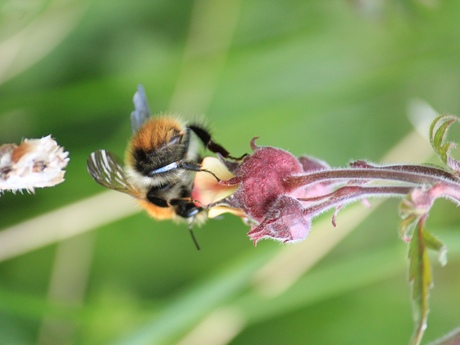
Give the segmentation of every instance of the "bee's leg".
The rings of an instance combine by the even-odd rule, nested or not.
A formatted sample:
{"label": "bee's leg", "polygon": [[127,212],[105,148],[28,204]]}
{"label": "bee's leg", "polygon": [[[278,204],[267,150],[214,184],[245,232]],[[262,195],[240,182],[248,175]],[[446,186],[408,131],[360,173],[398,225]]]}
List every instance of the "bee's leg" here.
{"label": "bee's leg", "polygon": [[189,125],[188,128],[194,132],[198,137],[202,141],[206,148],[213,152],[221,155],[225,158],[236,160],[240,160],[244,158],[246,154],[238,158],[231,156],[229,152],[223,147],[219,144],[213,141],[211,136],[209,132],[204,128],[200,126],[196,125]]}
{"label": "bee's leg", "polygon": [[191,224],[189,227],[189,232],[191,236],[192,240],[193,241],[195,245],[197,250],[200,251],[201,249],[197,240],[194,234],[193,229]]}
{"label": "bee's leg", "polygon": [[190,198],[178,198],[169,200],[169,205],[174,207],[176,214],[184,218],[191,219],[188,226],[191,237],[198,251],[200,251],[200,247],[196,238],[193,231],[194,217],[196,215],[203,210],[203,208],[195,205]]}
{"label": "bee's leg", "polygon": [[215,177],[218,182],[219,182],[222,180],[216,176],[212,171],[205,169],[202,168],[200,164],[192,162],[182,161],[178,161],[177,164],[177,168],[181,168],[186,170],[198,172],[205,172],[209,173]]}

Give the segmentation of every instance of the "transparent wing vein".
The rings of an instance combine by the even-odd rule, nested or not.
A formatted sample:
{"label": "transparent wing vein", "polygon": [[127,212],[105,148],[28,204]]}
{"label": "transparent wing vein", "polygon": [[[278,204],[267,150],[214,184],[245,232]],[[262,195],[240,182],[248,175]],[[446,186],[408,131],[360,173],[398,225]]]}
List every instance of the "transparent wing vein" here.
{"label": "transparent wing vein", "polygon": [[136,196],[135,189],[127,182],[123,167],[122,162],[116,155],[104,150],[99,150],[91,153],[87,161],[87,168],[89,173],[95,181],[104,186],[111,189],[130,194],[131,195]]}

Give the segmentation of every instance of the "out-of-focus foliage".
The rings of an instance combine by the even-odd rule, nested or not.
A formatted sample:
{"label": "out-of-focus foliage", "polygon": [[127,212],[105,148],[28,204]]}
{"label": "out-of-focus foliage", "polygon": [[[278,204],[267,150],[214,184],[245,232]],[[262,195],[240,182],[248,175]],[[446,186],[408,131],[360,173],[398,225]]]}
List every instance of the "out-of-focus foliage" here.
{"label": "out-of-focus foliage", "polygon": [[[137,84],[143,83],[153,111],[180,113],[189,120],[205,115],[217,140],[237,156],[249,150],[248,141],[258,135],[258,143],[285,148],[298,155],[309,153],[337,167],[359,157],[377,161],[413,129],[406,116],[409,100],[421,97],[439,111],[460,115],[460,50],[458,46],[460,3],[456,1],[354,1],[198,0],[194,1],[4,0],[0,5],[0,144],[51,134],[71,154],[65,182],[51,189],[37,190],[34,195],[4,194],[0,200],[0,344],[174,344],[184,337],[188,342],[220,344],[286,343],[293,344],[406,344],[412,331],[410,289],[407,283],[407,247],[397,236],[397,200],[379,206],[371,200],[375,211],[360,221],[356,220],[370,212],[363,206],[339,212],[335,229],[326,214],[303,244],[290,247],[264,241],[254,248],[240,220],[229,217],[210,221],[195,232],[203,251],[197,252],[184,226],[151,220],[141,212],[98,225],[98,214],[119,213],[115,196],[104,199],[89,199],[103,190],[86,173],[86,157],[93,151],[106,148],[121,156],[131,133],[129,117]],[[430,317],[425,340],[434,340],[460,324],[459,263],[458,209],[442,200],[432,211],[427,227],[449,247],[449,265],[432,265],[435,286],[430,292]],[[428,157],[430,153],[417,146],[404,148],[409,157]],[[70,205],[68,211],[36,218]],[[341,230],[357,223],[350,236]]]}

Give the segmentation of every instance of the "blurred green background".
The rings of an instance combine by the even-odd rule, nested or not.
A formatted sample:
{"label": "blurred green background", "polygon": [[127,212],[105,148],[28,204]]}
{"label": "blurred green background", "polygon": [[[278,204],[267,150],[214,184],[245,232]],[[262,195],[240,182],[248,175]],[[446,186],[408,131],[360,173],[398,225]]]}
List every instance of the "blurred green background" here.
{"label": "blurred green background", "polygon": [[[184,225],[153,221],[143,213],[130,211],[129,196],[108,194],[104,202],[89,198],[104,191],[86,173],[86,158],[92,151],[103,148],[122,154],[131,133],[129,116],[138,82],[144,85],[153,111],[179,113],[189,119],[206,116],[216,139],[236,156],[248,152],[250,138],[260,136],[258,144],[279,146],[297,154],[307,154],[321,158],[334,166],[344,166],[352,159],[364,158],[377,162],[413,129],[407,115],[411,99],[422,99],[438,111],[460,115],[460,2],[453,0],[343,0],[321,1],[232,0],[216,1],[1,0],[0,5],[0,143],[10,143],[50,134],[71,153],[65,183],[54,188],[39,190],[33,195],[5,193],[0,199],[0,344],[405,344],[413,331],[409,287],[406,282],[407,246],[397,236],[397,199],[369,209],[362,205],[341,211],[335,230],[327,213],[315,222],[310,237],[302,243],[288,246],[266,241],[256,247],[246,238],[247,226],[229,215],[194,230],[203,251],[197,252]],[[434,340],[460,324],[460,240],[456,232],[460,216],[457,209],[446,201],[437,202],[427,226],[448,245],[450,263],[442,269],[433,256],[435,286],[431,294],[431,311],[425,340]],[[430,159],[430,150],[419,144],[398,149],[402,157]],[[124,201],[128,216],[123,218],[116,207]],[[98,214],[114,218],[109,221],[98,220]]]}

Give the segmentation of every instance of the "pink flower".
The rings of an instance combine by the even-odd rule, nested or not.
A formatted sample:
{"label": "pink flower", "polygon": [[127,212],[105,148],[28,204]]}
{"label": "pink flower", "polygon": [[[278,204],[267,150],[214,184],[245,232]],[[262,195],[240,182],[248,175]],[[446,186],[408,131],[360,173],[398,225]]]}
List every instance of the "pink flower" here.
{"label": "pink flower", "polygon": [[222,160],[205,158],[202,168],[211,171],[222,180],[218,182],[212,175],[202,172],[197,174],[192,197],[203,205],[208,206],[210,217],[226,212],[230,212],[239,216],[252,226],[248,236],[256,243],[261,239],[270,238],[284,242],[288,242],[302,240],[307,236],[311,222],[305,211],[303,204],[298,198],[311,198],[329,192],[329,188],[322,184],[316,184],[306,187],[292,188],[284,183],[287,177],[304,174],[308,171],[320,170],[328,167],[325,163],[308,157],[297,158],[285,150],[272,147],[257,147],[254,138],[251,142],[253,154],[246,156],[240,164],[235,167],[231,166],[232,172]]}
{"label": "pink flower", "polygon": [[270,205],[262,221],[257,225],[252,226],[251,230],[248,234],[251,240],[253,240],[256,244],[260,239],[269,238],[284,242],[290,242],[303,240],[308,234],[311,224],[311,219],[304,214],[304,209],[300,201],[286,195],[281,195],[274,200]]}
{"label": "pink flower", "polygon": [[[458,177],[437,167],[409,165],[378,165],[362,161],[352,162],[350,168],[331,168],[324,162],[305,156],[298,158],[284,150],[272,147],[257,147],[254,138],[251,142],[252,154],[248,155],[240,162],[234,162],[208,157],[202,162],[204,171],[197,173],[192,196],[198,205],[207,207],[208,213],[211,218],[226,212],[232,213],[240,217],[252,227],[248,235],[256,244],[260,239],[269,238],[283,242],[302,241],[308,234],[313,218],[330,209],[336,209],[332,221],[334,227],[337,211],[347,204],[358,201],[366,201],[368,197],[395,196],[402,197],[410,195],[403,205],[404,224],[410,224],[421,216],[427,214],[435,199],[444,197],[460,204],[460,188],[458,184]],[[410,229],[410,226],[403,225],[402,229]]]}
{"label": "pink flower", "polygon": [[[198,206],[207,206],[218,200],[224,199],[237,190],[237,186],[226,186],[219,183],[214,176],[206,172],[198,172],[195,177],[194,186],[191,196]],[[202,169],[213,172],[215,176],[222,180],[230,179],[234,176],[222,161],[214,157],[205,157],[202,163]],[[224,213],[231,213],[243,218],[245,216],[241,209],[231,207],[224,205],[217,205],[208,209],[208,218],[214,218]]]}

